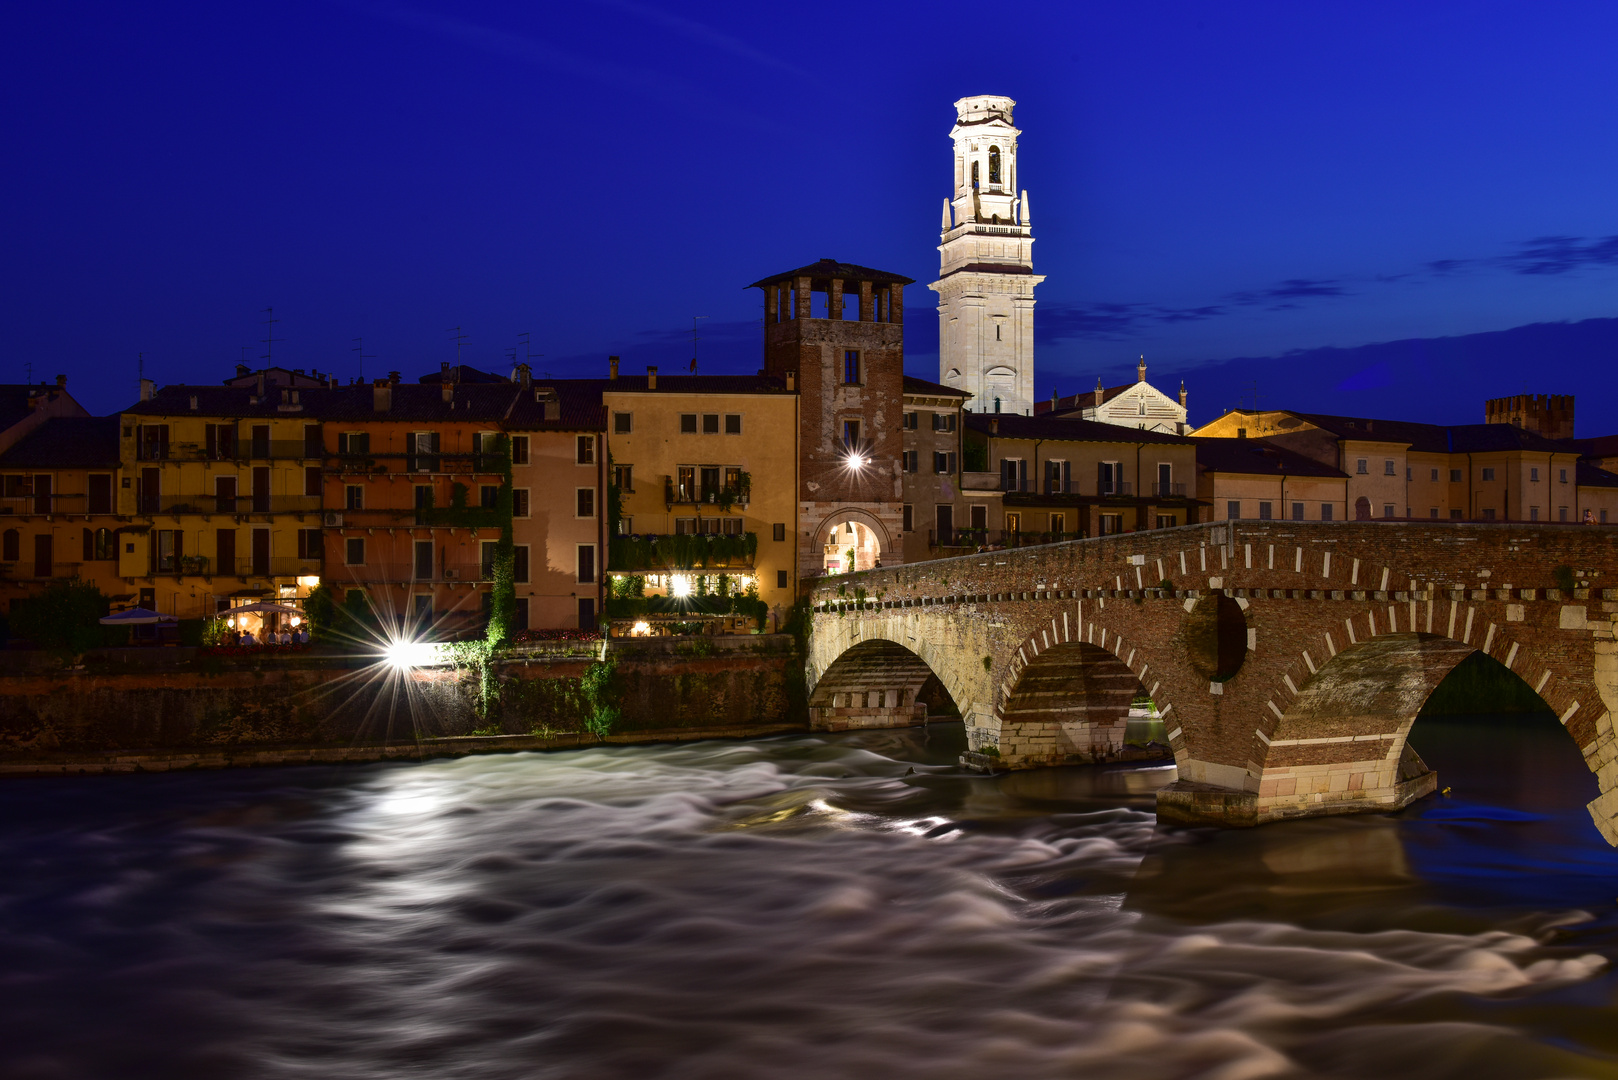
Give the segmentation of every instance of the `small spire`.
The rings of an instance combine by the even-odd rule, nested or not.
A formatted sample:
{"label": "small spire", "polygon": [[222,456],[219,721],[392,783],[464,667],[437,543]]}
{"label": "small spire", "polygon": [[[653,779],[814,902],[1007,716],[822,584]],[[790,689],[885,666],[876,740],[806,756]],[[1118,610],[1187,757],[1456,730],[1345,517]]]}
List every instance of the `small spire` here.
{"label": "small spire", "polygon": [[1147,366],[1142,353],[1137,366],[1137,370],[1138,376],[1137,381],[1143,384],[1146,380],[1146,374]]}
{"label": "small spire", "polygon": [[1026,188],[1021,192],[1020,207],[1021,224],[1028,227],[1031,223],[1029,208],[1028,194]]}
{"label": "small spire", "polygon": [[946,198],[943,203],[941,230],[947,233],[952,227],[950,200]]}

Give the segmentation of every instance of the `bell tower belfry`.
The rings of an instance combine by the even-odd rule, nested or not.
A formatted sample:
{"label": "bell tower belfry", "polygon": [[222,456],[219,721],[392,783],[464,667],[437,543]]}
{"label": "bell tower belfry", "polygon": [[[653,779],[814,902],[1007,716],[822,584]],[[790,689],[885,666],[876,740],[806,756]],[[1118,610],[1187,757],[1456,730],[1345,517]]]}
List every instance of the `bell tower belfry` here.
{"label": "bell tower belfry", "polygon": [[958,118],[951,132],[954,151],[954,195],[943,203],[940,278],[928,287],[939,295],[940,383],[972,393],[972,411],[1024,414],[1033,411],[1033,288],[1045,279],[1033,272],[1031,254],[1032,239],[1027,191],[1018,187],[1017,141],[1020,131],[1012,125],[1013,99],[986,95],[962,98],[955,103]]}

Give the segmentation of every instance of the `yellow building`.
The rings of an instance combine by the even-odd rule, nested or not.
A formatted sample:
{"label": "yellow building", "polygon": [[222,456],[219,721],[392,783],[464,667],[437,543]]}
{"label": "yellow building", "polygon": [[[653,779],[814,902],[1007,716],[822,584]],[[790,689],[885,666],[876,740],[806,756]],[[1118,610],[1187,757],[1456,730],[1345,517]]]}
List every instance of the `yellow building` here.
{"label": "yellow building", "polygon": [[119,573],[136,591],[139,605],[186,618],[200,617],[228,606],[233,598],[301,599],[318,582],[322,564],[321,509],[323,443],[317,405],[324,390],[276,385],[263,377],[248,385],[143,387],[143,399],[121,415],[120,448],[123,472],[117,492],[117,513],[127,519],[119,549]]}
{"label": "yellow building", "polygon": [[[734,584],[754,582],[772,617],[765,629],[775,629],[797,596],[796,560],[798,457],[798,397],[780,380],[763,376],[658,376],[654,367],[644,376],[617,376],[615,363],[613,377],[598,384],[605,408],[611,484],[617,491],[619,514],[608,571],[647,573],[648,594],[657,595],[717,585],[712,580],[694,586],[694,576],[731,575]],[[712,537],[707,547],[727,554],[709,560],[707,571],[689,565],[689,558],[669,559],[663,550],[685,552],[696,542],[684,538]],[[646,537],[675,537],[674,543],[660,544],[650,560]]]}
{"label": "yellow building", "polygon": [[11,601],[35,591],[53,578],[78,577],[97,586],[105,595],[133,599],[118,571],[118,549],[124,538],[114,499],[120,473],[118,417],[55,416],[36,426],[0,456],[0,603],[8,608]]}
{"label": "yellow building", "polygon": [[1196,440],[1197,496],[1212,506],[1212,520],[1241,519],[1315,521],[1344,521],[1348,505],[1346,490],[1348,477],[1339,469],[1258,438],[1200,438]]}
{"label": "yellow building", "polygon": [[1276,447],[1298,453],[1346,474],[1344,520],[1384,519],[1618,523],[1618,479],[1584,458],[1585,447],[1576,441],[1551,439],[1508,422],[1449,426],[1274,410],[1234,410],[1196,430],[1199,437],[1262,439]]}

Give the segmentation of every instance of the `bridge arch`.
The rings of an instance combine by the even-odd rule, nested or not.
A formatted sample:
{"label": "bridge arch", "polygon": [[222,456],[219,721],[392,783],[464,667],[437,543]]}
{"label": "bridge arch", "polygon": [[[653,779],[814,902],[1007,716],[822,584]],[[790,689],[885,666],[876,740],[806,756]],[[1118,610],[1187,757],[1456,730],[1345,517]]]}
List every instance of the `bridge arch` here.
{"label": "bridge arch", "polygon": [[1123,751],[1125,728],[1132,701],[1144,691],[1135,672],[1109,650],[1081,640],[1051,645],[1022,667],[1000,710],[1000,753],[1005,763],[1023,767],[1097,762],[1116,758]]}
{"label": "bridge arch", "polygon": [[836,542],[839,548],[850,545],[862,550],[867,544],[858,543],[847,545],[833,533],[850,523],[864,530],[859,539],[874,544],[874,550],[867,552],[861,550],[857,556],[857,566],[840,568],[839,572],[871,570],[885,554],[891,563],[900,563],[902,555],[892,540],[886,527],[879,518],[865,510],[857,508],[839,508],[826,515],[815,528],[817,551]]}
{"label": "bridge arch", "polygon": [[959,711],[940,679],[919,655],[894,641],[874,637],[856,643],[832,661],[818,679],[807,703],[813,730],[904,727],[926,722],[929,716]]}

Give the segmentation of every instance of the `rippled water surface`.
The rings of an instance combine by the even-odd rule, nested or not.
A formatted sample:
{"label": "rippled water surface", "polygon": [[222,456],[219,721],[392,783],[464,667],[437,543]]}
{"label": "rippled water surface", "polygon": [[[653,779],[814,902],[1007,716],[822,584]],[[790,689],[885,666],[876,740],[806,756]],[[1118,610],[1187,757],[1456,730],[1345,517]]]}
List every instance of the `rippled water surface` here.
{"label": "rippled water surface", "polygon": [[1156,827],[1152,796],[1171,768],[1065,769],[990,779],[959,774],[960,728],[471,758],[411,765],[12,782],[0,786],[0,1074],[7,1077],[952,1078],[1618,1077],[1618,1017],[1614,1013],[1618,864],[1583,810],[1595,787],[1555,720],[1421,721],[1412,740],[1453,791],[1395,816],[1306,821],[1232,833]]}

